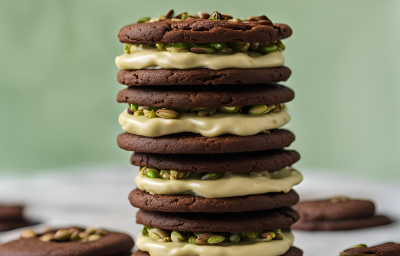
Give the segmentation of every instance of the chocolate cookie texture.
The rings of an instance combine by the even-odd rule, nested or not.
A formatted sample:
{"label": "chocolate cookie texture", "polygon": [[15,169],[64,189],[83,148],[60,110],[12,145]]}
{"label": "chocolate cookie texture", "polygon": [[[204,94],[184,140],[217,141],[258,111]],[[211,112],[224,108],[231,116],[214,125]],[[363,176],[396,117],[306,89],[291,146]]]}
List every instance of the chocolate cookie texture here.
{"label": "chocolate cookie texture", "polygon": [[[288,252],[281,256],[302,256],[303,254],[303,252],[299,249],[295,247],[291,247]],[[131,256],[149,256],[151,255],[147,252],[145,252],[138,250]]]}
{"label": "chocolate cookie texture", "polygon": [[6,220],[21,219],[23,216],[23,207],[21,206],[14,206],[0,205],[0,221],[2,220]]}
{"label": "chocolate cookie texture", "polygon": [[213,199],[189,195],[153,195],[137,189],[131,192],[129,196],[129,200],[133,206],[149,211],[170,212],[239,212],[265,210],[280,208],[294,205],[298,202],[299,198],[298,194],[293,190],[286,194],[284,193],[272,193],[226,198],[215,198]]}
{"label": "chocolate cookie texture", "polygon": [[173,230],[187,232],[225,232],[236,233],[247,232],[253,230],[272,230],[285,228],[290,226],[300,218],[299,214],[295,211],[289,208],[282,208],[273,210],[235,213],[211,213],[207,214],[201,213],[177,213],[153,212],[140,209],[136,216],[137,223],[147,226],[169,230]]}
{"label": "chocolate cookie texture", "polygon": [[360,255],[364,255],[385,256],[396,256],[400,255],[400,244],[392,243],[387,243],[372,247],[360,247],[348,249],[342,252],[340,255],[355,256]]}
{"label": "chocolate cookie texture", "polygon": [[197,43],[220,42],[264,42],[281,40],[288,37],[292,34],[292,30],[288,25],[282,24],[265,24],[262,22],[253,21],[239,22],[235,22],[215,20],[199,19],[186,19],[188,20],[178,21],[166,20],[157,22],[133,24],[123,27],[118,34],[119,42],[127,44],[138,44],[143,43],[147,44],[164,43]]}
{"label": "chocolate cookie texture", "polygon": [[0,255],[14,256],[28,256],[32,255],[51,256],[73,255],[78,256],[94,255],[101,256],[111,256],[126,255],[132,248],[134,244],[133,240],[127,235],[120,233],[108,232],[104,237],[98,240],[89,242],[83,242],[77,241],[73,242],[41,242],[37,237],[16,240],[12,242],[4,244],[0,246]]}
{"label": "chocolate cookie texture", "polygon": [[277,68],[253,69],[226,69],[220,70],[202,69],[180,70],[156,69],[134,70],[120,70],[117,77],[119,83],[129,86],[156,86],[180,85],[184,86],[201,85],[213,85],[236,84],[242,85],[245,84],[252,84],[271,83],[285,81],[291,76],[291,70],[286,67],[275,67]]}
{"label": "chocolate cookie texture", "polygon": [[148,153],[165,154],[211,154],[232,153],[247,152],[262,151],[287,147],[295,140],[295,135],[288,130],[280,129],[272,130],[270,134],[258,134],[251,136],[246,136],[226,135],[215,137],[205,137],[198,134],[185,133],[170,135],[154,138],[126,133],[120,134],[117,139],[117,142],[120,148],[129,151]]}
{"label": "chocolate cookie texture", "polygon": [[246,173],[251,172],[274,171],[290,166],[299,160],[300,156],[296,151],[286,150],[273,150],[271,151],[267,151],[244,153],[220,154],[208,155],[181,155],[177,154],[173,155],[168,155],[144,153],[135,152],[131,158],[131,164],[139,166],[148,166],[156,168],[160,170],[173,170],[189,172],[221,172]]}
{"label": "chocolate cookie texture", "polygon": [[385,216],[374,216],[375,212],[375,206],[371,201],[361,200],[353,200],[343,197],[340,197],[329,200],[313,201],[301,202],[293,207],[298,211],[301,216],[301,220],[294,225],[292,229],[309,230],[348,230],[365,228],[389,224],[392,222]]}
{"label": "chocolate cookie texture", "polygon": [[117,100],[120,103],[125,103],[136,104],[140,106],[162,107],[169,108],[200,107],[209,108],[227,106],[246,106],[262,104],[263,105],[275,105],[293,100],[294,96],[294,92],[290,89],[284,86],[276,84],[264,84],[260,85],[239,86],[231,85],[222,85],[216,88],[202,87],[184,87],[180,86],[158,87],[132,87],[122,90],[118,93]]}

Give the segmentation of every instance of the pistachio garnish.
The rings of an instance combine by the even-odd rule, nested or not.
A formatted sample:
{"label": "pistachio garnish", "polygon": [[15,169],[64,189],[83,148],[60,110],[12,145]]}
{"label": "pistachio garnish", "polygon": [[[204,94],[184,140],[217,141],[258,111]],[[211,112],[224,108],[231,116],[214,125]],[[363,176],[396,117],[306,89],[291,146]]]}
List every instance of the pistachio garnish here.
{"label": "pistachio garnish", "polygon": [[185,236],[180,232],[178,231],[172,231],[171,236],[172,243],[173,242],[182,242],[186,240]]}
{"label": "pistachio garnish", "polygon": [[244,52],[248,50],[250,46],[250,43],[242,42],[235,42],[233,43],[229,43],[229,46],[234,50],[232,51],[239,52]]}
{"label": "pistachio garnish", "polygon": [[241,111],[241,107],[219,107],[218,110],[219,112],[228,113],[236,113]]}
{"label": "pistachio garnish", "polygon": [[275,44],[263,44],[265,45],[260,45],[257,50],[259,52],[263,54],[267,54],[269,53],[278,51],[278,46]]}
{"label": "pistachio garnish", "polygon": [[215,49],[214,49],[210,47],[206,47],[196,46],[198,47],[194,47],[190,48],[190,51],[194,53],[201,54],[210,54],[215,52]]}
{"label": "pistachio garnish", "polygon": [[260,44],[258,43],[250,43],[250,45],[249,50],[254,51],[256,51],[258,48]]}
{"label": "pistachio garnish", "polygon": [[225,239],[225,237],[223,236],[213,236],[211,237],[207,240],[208,245],[209,244],[214,244],[223,242]]}
{"label": "pistachio garnish", "polygon": [[133,115],[136,116],[144,115],[144,111],[142,110],[138,110],[134,112]]}
{"label": "pistachio garnish", "polygon": [[30,229],[27,229],[23,231],[21,235],[21,238],[25,239],[32,238],[36,237],[37,236],[35,232],[34,231]]}
{"label": "pistachio garnish", "polygon": [[210,14],[209,14],[205,12],[200,11],[199,13],[199,17],[202,19],[209,19],[210,18]]}
{"label": "pistachio garnish", "polygon": [[233,243],[239,243],[241,239],[241,234],[239,233],[233,233],[235,234],[231,234],[229,238],[229,241]]}
{"label": "pistachio garnish", "polygon": [[201,179],[202,180],[214,180],[218,179],[224,175],[225,173],[223,172],[219,172],[221,173],[208,173],[202,176]]}
{"label": "pistachio garnish", "polygon": [[275,236],[274,235],[273,240],[283,240],[283,234],[281,233],[281,229],[279,229],[271,231],[274,232]]}
{"label": "pistachio garnish", "polygon": [[155,111],[153,110],[145,112],[145,110],[143,110],[143,113],[145,113],[144,115],[148,118],[150,119],[158,117],[157,116],[157,115]]}
{"label": "pistachio garnish", "polygon": [[124,51],[126,54],[130,54],[131,52],[131,45],[127,44],[126,43],[124,47]]}
{"label": "pistachio garnish", "polygon": [[53,236],[51,240],[56,241],[66,241],[70,239],[71,235],[70,231],[67,229],[61,229],[57,231],[56,232]]}
{"label": "pistachio garnish", "polygon": [[210,15],[209,19],[212,20],[219,20],[223,19],[223,15],[217,11],[215,11]]}
{"label": "pistachio garnish", "polygon": [[183,20],[176,18],[172,18],[171,21],[174,22],[179,22]]}
{"label": "pistachio garnish", "polygon": [[168,10],[164,16],[166,19],[171,19],[174,15],[174,11],[175,10],[172,9]]}
{"label": "pistachio garnish", "polygon": [[137,23],[145,23],[149,21],[150,21],[151,18],[149,17],[144,17],[140,18],[138,21],[137,19]]}
{"label": "pistachio garnish", "polygon": [[331,203],[335,203],[342,202],[350,201],[351,200],[347,197],[341,196],[336,196],[338,197],[333,197],[335,198],[331,199]]}
{"label": "pistachio garnish", "polygon": [[88,235],[87,241],[89,242],[98,240],[102,238],[104,236],[97,234],[93,234],[89,236]]}
{"label": "pistachio garnish", "polygon": [[261,16],[253,16],[248,18],[247,20],[250,21],[254,21],[267,20],[269,21],[270,20],[267,16],[263,15]]}
{"label": "pistachio garnish", "polygon": [[272,109],[265,105],[255,105],[251,107],[249,111],[249,114],[262,114],[266,113],[270,110]]}
{"label": "pistachio garnish", "polygon": [[166,50],[169,52],[177,52],[182,53],[189,52],[189,50],[187,49],[175,47],[166,47]]}
{"label": "pistachio garnish", "polygon": [[229,47],[224,47],[224,48],[218,51],[218,52],[223,53],[229,53],[233,52],[233,49]]}
{"label": "pistachio garnish", "polygon": [[188,241],[190,244],[194,244],[196,239],[198,238],[195,236],[189,236]]}
{"label": "pistachio garnish", "polygon": [[179,118],[179,113],[173,110],[162,108],[164,109],[158,109],[156,113],[156,115],[162,118],[167,119],[175,119]]}
{"label": "pistachio garnish", "polygon": [[161,177],[159,172],[157,171],[159,170],[152,169],[154,170],[150,170],[146,171],[145,175],[147,176],[145,177],[152,178],[159,178]]}
{"label": "pistachio garnish", "polygon": [[52,240],[53,236],[53,235],[52,233],[49,233],[45,234],[39,237],[39,240],[43,242],[48,242]]}
{"label": "pistachio garnish", "polygon": [[227,44],[225,43],[206,43],[207,46],[212,48],[216,50],[221,50],[226,47]]}
{"label": "pistachio garnish", "polygon": [[262,233],[261,234],[260,236],[263,238],[264,241],[271,241],[276,236],[274,232],[270,231],[267,231]]}
{"label": "pistachio garnish", "polygon": [[258,237],[259,233],[257,232],[245,232],[241,234],[242,236],[242,238],[247,239],[256,239]]}

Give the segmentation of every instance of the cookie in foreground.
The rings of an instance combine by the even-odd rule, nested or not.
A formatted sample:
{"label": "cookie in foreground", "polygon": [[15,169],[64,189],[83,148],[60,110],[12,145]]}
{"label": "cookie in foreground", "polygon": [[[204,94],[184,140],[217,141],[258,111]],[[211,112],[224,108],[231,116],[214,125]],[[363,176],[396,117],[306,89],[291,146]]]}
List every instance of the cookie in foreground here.
{"label": "cookie in foreground", "polygon": [[400,255],[400,244],[392,243],[385,243],[383,244],[371,247],[367,247],[367,245],[363,244],[357,245],[342,252],[341,253],[340,255],[347,256],[360,256],[364,255],[377,256],[396,256]]}

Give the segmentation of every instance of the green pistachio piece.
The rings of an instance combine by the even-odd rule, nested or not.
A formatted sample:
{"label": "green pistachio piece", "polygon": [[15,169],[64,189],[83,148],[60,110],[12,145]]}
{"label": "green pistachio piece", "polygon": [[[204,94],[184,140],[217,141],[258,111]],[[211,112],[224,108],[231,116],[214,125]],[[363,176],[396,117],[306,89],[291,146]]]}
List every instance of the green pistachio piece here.
{"label": "green pistachio piece", "polygon": [[156,45],[157,49],[160,51],[166,51],[165,44],[159,43],[157,44]]}
{"label": "green pistachio piece", "polygon": [[188,49],[190,48],[190,44],[188,43],[173,43],[171,44],[167,44],[166,47],[173,47],[177,48]]}
{"label": "green pistachio piece", "polygon": [[133,115],[136,116],[144,115],[144,111],[142,110],[138,110],[136,111],[135,111]]}
{"label": "green pistachio piece", "polygon": [[259,233],[257,232],[244,232],[243,234],[242,232],[242,236],[243,238],[252,239],[256,239],[258,237]]}
{"label": "green pistachio piece", "polygon": [[219,108],[213,108],[209,110],[208,115],[212,115],[215,114],[218,109]]}
{"label": "green pistachio piece", "polygon": [[170,237],[171,233],[170,235],[170,232],[157,228],[157,231],[156,231],[158,235],[162,238],[165,238]]}
{"label": "green pistachio piece", "polygon": [[139,106],[136,104],[130,104],[130,106],[132,110],[133,111],[137,111]]}
{"label": "green pistachio piece", "polygon": [[158,117],[157,116],[157,115],[155,111],[153,110],[149,111],[145,114],[146,117],[150,119]]}
{"label": "green pistachio piece", "polygon": [[241,234],[239,233],[233,233],[235,234],[231,234],[229,238],[229,241],[233,243],[239,243],[241,239]]}
{"label": "green pistachio piece", "polygon": [[235,113],[240,112],[241,108],[242,107],[219,107],[218,110],[219,112],[228,113]]}
{"label": "green pistachio piece", "polygon": [[188,241],[190,244],[194,244],[196,239],[198,239],[194,236],[189,236]]}
{"label": "green pistachio piece", "polygon": [[229,53],[233,52],[233,49],[229,47],[224,47],[224,48],[218,51],[218,52],[223,53]]}
{"label": "green pistachio piece", "polygon": [[216,50],[221,50],[227,46],[227,44],[225,43],[206,43],[207,46],[212,48]]}
{"label": "green pistachio piece", "polygon": [[148,110],[152,111],[151,110],[157,111],[157,110],[161,108],[155,107],[148,107]]}
{"label": "green pistachio piece", "polygon": [[161,237],[157,232],[157,229],[153,228],[154,229],[148,229],[149,237],[154,240],[158,240],[162,238]]}
{"label": "green pistachio piece", "polygon": [[213,236],[211,237],[207,240],[208,245],[209,244],[215,244],[223,242],[225,239],[225,237],[223,236]]}
{"label": "green pistachio piece", "polygon": [[22,239],[33,238],[37,236],[35,232],[34,231],[30,229],[27,229],[23,231],[21,235],[21,237]]}
{"label": "green pistachio piece", "polygon": [[202,176],[201,179],[202,180],[215,180],[221,177],[226,173],[222,172],[219,172],[221,173],[208,173]]}
{"label": "green pistachio piece", "polygon": [[148,170],[146,173],[146,177],[151,178],[160,178],[160,173],[158,171],[154,170]]}
{"label": "green pistachio piece", "polygon": [[52,240],[53,236],[53,235],[52,233],[49,233],[45,234],[39,237],[39,240],[43,242],[48,242]]}
{"label": "green pistachio piece", "polygon": [[190,51],[187,49],[175,47],[166,47],[166,50],[169,52],[174,52],[185,53]]}
{"label": "green pistachio piece", "polygon": [[164,16],[166,19],[171,19],[174,15],[174,11],[175,10],[172,9],[168,10]]}
{"label": "green pistachio piece", "polygon": [[249,50],[254,51],[256,51],[258,49],[259,45],[259,43],[250,43],[250,45]]}
{"label": "green pistachio piece", "polygon": [[250,43],[242,42],[236,42],[234,43],[229,43],[229,46],[234,50],[232,51],[239,52],[244,52],[248,50],[250,46]]}
{"label": "green pistachio piece", "polygon": [[70,239],[71,234],[69,230],[65,229],[61,229],[57,231],[56,232],[53,236],[52,240],[57,241],[66,241]]}
{"label": "green pistachio piece", "polygon": [[212,47],[197,46],[195,47],[191,47],[190,50],[191,52],[199,54],[210,54],[215,52],[215,49],[211,48]]}
{"label": "green pistachio piece", "polygon": [[84,232],[88,234],[89,235],[94,234],[97,230],[97,228],[95,227],[88,227]]}
{"label": "green pistachio piece", "polygon": [[348,249],[359,248],[365,248],[369,247],[365,244],[360,244],[353,246]]}
{"label": "green pistachio piece", "polygon": [[170,178],[171,180],[176,179],[182,179],[188,177],[188,174],[190,177],[191,173],[189,172],[185,172],[173,170],[171,170],[170,173]]}
{"label": "green pistachio piece", "polygon": [[182,242],[186,240],[185,236],[180,232],[178,231],[172,231],[171,236],[172,243],[173,242]]}
{"label": "green pistachio piece", "polygon": [[149,236],[148,229],[148,227],[146,226],[144,226],[141,231],[141,234],[144,236]]}
{"label": "green pistachio piece", "polygon": [[278,48],[279,51],[282,51],[286,48],[284,44],[280,41],[276,41],[275,43]]}
{"label": "green pistachio piece", "polygon": [[196,112],[206,110],[208,110],[208,108],[193,108],[192,107],[191,112]]}
{"label": "green pistachio piece", "polygon": [[199,11],[199,13],[198,13],[200,18],[203,19],[208,19],[210,16],[211,15],[205,12]]}
{"label": "green pistachio piece", "polygon": [[124,49],[124,53],[129,54],[131,53],[130,48],[131,50],[131,45],[125,44]]}
{"label": "green pistachio piece", "polygon": [[80,240],[80,238],[79,233],[80,233],[78,229],[77,231],[75,231],[71,232],[70,239],[72,241],[76,241]]}
{"label": "green pistachio piece", "polygon": [[203,111],[199,111],[198,114],[200,116],[207,116],[209,114],[209,110],[201,110]]}
{"label": "green pistachio piece", "polygon": [[264,105],[254,105],[250,108],[249,113],[250,114],[264,114],[270,111],[271,110],[268,106]]}
{"label": "green pistachio piece", "polygon": [[93,234],[89,236],[88,236],[87,240],[88,242],[95,241],[96,241],[102,238],[104,236],[97,234]]}
{"label": "green pistachio piece", "polygon": [[277,45],[273,44],[267,44],[263,45],[260,45],[258,48],[258,52],[259,52],[263,54],[267,54],[269,53],[278,51],[278,49]]}
{"label": "green pistachio piece", "polygon": [[270,231],[265,231],[267,232],[262,232],[260,236],[263,238],[263,241],[271,241],[276,236],[274,232]]}
{"label": "green pistachio piece", "polygon": [[265,130],[260,133],[266,134],[270,134],[271,132],[269,130]]}
{"label": "green pistachio piece", "polygon": [[144,17],[140,18],[138,21],[137,19],[137,23],[146,23],[147,22],[152,18],[148,17]]}
{"label": "green pistachio piece", "polygon": [[281,229],[279,229],[271,231],[274,232],[275,236],[274,235],[273,240],[283,240],[283,234],[281,233]]}
{"label": "green pistachio piece", "polygon": [[181,19],[182,20],[187,20],[185,19],[189,18],[189,14],[186,12],[182,14]]}
{"label": "green pistachio piece", "polygon": [[169,181],[170,177],[170,170],[161,170],[160,173],[161,178],[164,179],[168,179]]}
{"label": "green pistachio piece", "polygon": [[219,20],[223,19],[223,15],[217,11],[215,11],[210,15],[209,19],[212,20]]}
{"label": "green pistachio piece", "polygon": [[163,109],[165,108],[161,109],[160,109],[156,111],[156,115],[162,118],[167,119],[175,119],[179,118],[179,113],[173,110],[167,109]]}

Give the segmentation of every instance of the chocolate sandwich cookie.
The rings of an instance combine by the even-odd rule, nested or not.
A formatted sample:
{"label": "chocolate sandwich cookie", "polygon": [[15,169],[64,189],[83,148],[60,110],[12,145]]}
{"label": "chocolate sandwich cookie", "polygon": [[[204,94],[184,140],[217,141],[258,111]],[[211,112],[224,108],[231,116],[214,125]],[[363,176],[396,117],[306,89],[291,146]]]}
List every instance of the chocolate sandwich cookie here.
{"label": "chocolate sandwich cookie", "polygon": [[354,256],[364,255],[383,256],[396,256],[400,255],[400,244],[392,243],[386,243],[377,246],[369,247],[363,244],[362,245],[358,245],[352,248],[346,250],[340,253],[342,254],[339,255]]}
{"label": "chocolate sandwich cookie", "polygon": [[337,197],[330,200],[315,201],[301,202],[295,206],[295,208],[301,216],[301,220],[294,225],[292,229],[307,230],[348,230],[364,228],[390,224],[392,222],[385,216],[375,216],[375,206],[371,201],[361,200],[354,200],[344,197]]}
{"label": "chocolate sandwich cookie", "polygon": [[189,17],[185,20],[179,19],[168,19],[161,21],[134,24],[123,27],[118,34],[119,42],[127,44],[136,44],[147,43],[151,44],[162,43],[201,43],[224,42],[264,42],[281,40],[291,36],[292,30],[288,25],[282,24],[274,24],[266,17],[259,16],[264,20],[252,21],[244,21],[231,19],[229,20],[220,20],[225,18],[217,13],[215,19],[208,19]]}
{"label": "chocolate sandwich cookie", "polygon": [[218,70],[202,69],[179,70],[173,69],[155,69],[133,70],[120,70],[117,76],[118,82],[124,85],[131,86],[159,86],[180,85],[184,86],[201,85],[217,85],[236,84],[240,85],[247,84],[252,84],[271,83],[285,81],[291,76],[291,70],[283,65],[282,67],[262,68],[256,68],[243,69],[235,68]]}
{"label": "chocolate sandwich cookie", "polygon": [[270,134],[266,134],[262,133],[251,136],[224,135],[216,137],[205,137],[198,134],[189,133],[185,133],[169,135],[156,138],[148,137],[127,133],[123,133],[118,136],[117,141],[119,147],[125,150],[145,153],[168,154],[213,154],[230,153],[247,152],[262,151],[289,147],[295,139],[295,135],[288,130],[280,129],[270,130]]}
{"label": "chocolate sandwich cookie", "polygon": [[258,152],[224,154],[202,155],[181,155],[177,154],[173,155],[154,154],[135,152],[131,158],[131,164],[139,166],[148,166],[156,168],[160,170],[173,170],[189,172],[213,172],[217,173],[222,172],[245,173],[254,172],[275,171],[292,165],[300,159],[300,155],[296,151],[279,149],[281,150],[262,151]]}
{"label": "chocolate sandwich cookie", "polygon": [[107,231],[99,229],[89,228],[85,230],[83,229],[73,227],[71,228],[62,229],[50,231],[44,234],[37,234],[31,230],[25,230],[22,234],[20,239],[4,244],[0,246],[0,255],[16,256],[33,255],[52,256],[73,255],[78,256],[82,255],[111,256],[126,256],[131,255],[131,250],[134,245],[132,238],[125,234]]}
{"label": "chocolate sandwich cookie", "polygon": [[216,88],[205,87],[203,86],[199,87],[195,86],[191,87],[174,86],[164,87],[132,87],[122,90],[118,93],[117,100],[120,103],[125,103],[134,104],[140,106],[145,106],[161,108],[205,108],[228,107],[241,107],[259,105],[277,105],[288,102],[294,99],[294,91],[282,85],[274,84],[262,84],[258,85],[239,86],[235,85],[222,85]]}
{"label": "chocolate sandwich cookie", "polygon": [[287,193],[269,193],[245,196],[225,198],[206,198],[198,196],[186,195],[152,195],[138,189],[134,189],[129,196],[129,200],[133,206],[149,211],[170,212],[240,212],[264,210],[274,209],[284,207],[295,205],[299,200],[298,194],[293,190],[291,190]]}
{"label": "chocolate sandwich cookie", "polygon": [[36,224],[32,222],[25,219],[23,215],[23,210],[24,210],[23,206],[15,205],[0,205],[0,231],[6,231],[23,227]]}
{"label": "chocolate sandwich cookie", "polygon": [[[292,247],[284,254],[280,256],[302,256],[303,254],[303,252],[299,249],[295,247]],[[149,256],[151,255],[147,252],[144,252],[140,250],[138,250],[131,256]]]}

